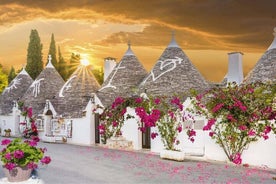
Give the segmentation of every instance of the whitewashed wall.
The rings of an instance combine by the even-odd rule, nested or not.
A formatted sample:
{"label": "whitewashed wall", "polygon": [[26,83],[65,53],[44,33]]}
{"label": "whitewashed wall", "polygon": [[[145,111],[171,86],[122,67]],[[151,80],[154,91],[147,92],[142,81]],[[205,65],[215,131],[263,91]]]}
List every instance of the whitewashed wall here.
{"label": "whitewashed wall", "polygon": [[276,161],[275,157],[276,149],[276,140],[275,135],[271,134],[269,134],[269,139],[265,140],[262,137],[258,142],[254,142],[249,145],[248,149],[244,151],[242,156],[243,162],[244,163],[248,163],[253,165],[262,166],[267,166],[267,167],[276,169]]}
{"label": "whitewashed wall", "polygon": [[135,117],[135,118],[128,119],[124,124],[121,130],[122,130],[122,134],[126,139],[127,140],[132,141],[134,150],[138,150],[142,149],[142,134],[139,129],[138,131],[138,126],[137,122],[138,118],[136,114],[135,115],[135,110],[132,108],[127,108],[127,113],[126,111],[125,118],[127,115],[128,114]]}
{"label": "whitewashed wall", "polygon": [[20,136],[19,127],[19,123],[20,123],[22,118],[21,118],[20,114],[22,112],[17,109],[18,108],[13,108],[13,112],[9,115],[1,115],[0,117],[0,121],[1,135],[4,136],[5,134],[4,130],[7,129],[11,129],[11,136],[17,137]]}
{"label": "whitewashed wall", "polygon": [[72,138],[68,138],[67,141],[70,144],[89,145],[94,144],[95,142],[95,134],[94,116],[92,113],[92,108],[93,106],[90,101],[89,102],[86,108],[86,115],[82,118],[74,118],[72,124]]}

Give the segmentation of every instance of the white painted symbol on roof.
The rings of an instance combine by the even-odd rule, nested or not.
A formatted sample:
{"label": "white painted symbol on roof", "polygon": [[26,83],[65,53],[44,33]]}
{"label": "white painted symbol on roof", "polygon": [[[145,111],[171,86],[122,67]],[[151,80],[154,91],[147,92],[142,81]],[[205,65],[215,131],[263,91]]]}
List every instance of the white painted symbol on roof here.
{"label": "white painted symbol on roof", "polygon": [[9,94],[11,90],[16,89],[17,89],[17,85],[18,85],[22,84],[20,82],[21,78],[14,78],[16,79],[12,80],[11,84],[7,87],[6,88],[3,93],[8,92]]}
{"label": "white painted symbol on roof", "polygon": [[[179,63],[180,65],[183,60],[182,58],[176,57],[174,58],[176,59],[167,59],[163,61],[161,60],[158,61],[159,64],[160,62],[160,69],[161,73],[158,75],[156,77],[152,69],[152,71],[151,71],[149,76],[144,80],[142,84],[146,84],[145,83],[151,76],[152,78],[153,83],[155,81],[163,75],[175,69],[178,61],[178,65]],[[170,66],[168,69],[163,71],[164,68]]]}
{"label": "white painted symbol on roof", "polygon": [[70,80],[69,78],[65,84],[64,84],[59,93],[59,97],[64,97],[63,92],[66,91],[67,91],[72,88],[72,84],[71,86],[72,80],[76,77],[78,76],[76,75],[72,75],[74,76],[70,77]]}
{"label": "white painted symbol on roof", "polygon": [[40,83],[43,79],[44,81],[44,78],[40,78],[42,79],[35,80],[30,87],[30,88],[34,88],[33,89],[32,93],[34,97],[38,97],[37,96],[40,92]]}
{"label": "white painted symbol on roof", "polygon": [[111,84],[113,80],[114,77],[119,69],[125,69],[125,67],[120,67],[120,66],[122,62],[120,62],[117,67],[114,68],[115,71],[114,72],[107,85],[103,87],[98,91],[100,91],[106,88],[112,88],[116,89],[116,86],[115,86]]}

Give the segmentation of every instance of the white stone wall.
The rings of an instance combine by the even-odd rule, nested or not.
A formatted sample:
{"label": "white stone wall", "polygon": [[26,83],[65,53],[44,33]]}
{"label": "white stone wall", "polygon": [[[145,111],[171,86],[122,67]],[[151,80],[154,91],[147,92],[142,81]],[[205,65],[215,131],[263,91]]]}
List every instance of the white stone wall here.
{"label": "white stone wall", "polygon": [[72,124],[72,138],[68,138],[67,141],[68,143],[73,144],[86,145],[90,145],[95,144],[95,127],[94,116],[92,113],[93,104],[92,104],[90,100],[86,108],[86,115],[82,118],[74,118]]}
{"label": "white stone wall", "polygon": [[142,133],[138,130],[138,126],[137,122],[138,118],[135,113],[135,110],[131,108],[127,108],[127,113],[126,111],[125,118],[127,114],[129,114],[135,117],[135,118],[128,119],[124,124],[121,130],[122,130],[122,134],[126,139],[127,140],[132,141],[133,145],[133,149],[138,150],[142,149]]}

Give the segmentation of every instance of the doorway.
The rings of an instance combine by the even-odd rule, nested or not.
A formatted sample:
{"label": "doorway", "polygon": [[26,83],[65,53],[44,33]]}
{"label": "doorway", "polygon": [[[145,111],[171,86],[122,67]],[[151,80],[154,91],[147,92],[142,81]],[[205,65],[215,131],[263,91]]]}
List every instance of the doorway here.
{"label": "doorway", "polygon": [[150,149],[151,147],[151,136],[150,138],[151,131],[149,127],[148,127],[144,133],[142,133],[142,148],[146,149]]}
{"label": "doorway", "polygon": [[99,145],[100,141],[99,126],[99,115],[100,114],[96,113],[94,115],[95,119],[94,117],[95,127],[95,143],[97,144],[98,143]]}

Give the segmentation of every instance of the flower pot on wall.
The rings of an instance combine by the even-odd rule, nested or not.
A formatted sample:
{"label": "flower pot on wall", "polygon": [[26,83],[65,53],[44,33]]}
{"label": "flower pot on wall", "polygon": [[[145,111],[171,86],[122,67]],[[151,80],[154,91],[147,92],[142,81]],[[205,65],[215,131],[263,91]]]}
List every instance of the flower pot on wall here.
{"label": "flower pot on wall", "polygon": [[7,178],[9,182],[18,182],[25,181],[29,179],[31,175],[32,169],[30,169],[26,167],[15,167],[14,169],[10,170],[9,170],[4,167],[3,166],[4,173]]}
{"label": "flower pot on wall", "polygon": [[160,156],[162,159],[166,159],[178,161],[184,161],[185,155],[185,153],[180,151],[168,150],[163,150],[160,152]]}

